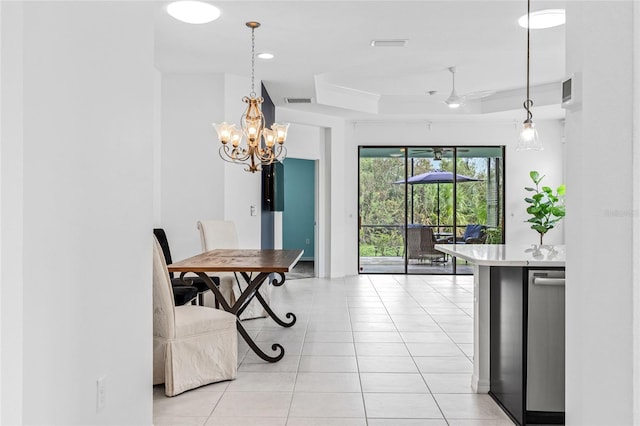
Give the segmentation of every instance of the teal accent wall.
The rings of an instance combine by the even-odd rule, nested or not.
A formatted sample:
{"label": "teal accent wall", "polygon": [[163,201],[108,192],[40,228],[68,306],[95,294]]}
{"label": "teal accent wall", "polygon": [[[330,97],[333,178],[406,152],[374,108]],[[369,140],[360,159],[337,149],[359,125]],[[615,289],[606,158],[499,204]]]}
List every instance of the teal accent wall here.
{"label": "teal accent wall", "polygon": [[303,260],[314,260],[314,236],[315,204],[315,161],[290,158],[286,158],[283,163],[285,171],[284,186],[283,236],[283,249],[304,249]]}

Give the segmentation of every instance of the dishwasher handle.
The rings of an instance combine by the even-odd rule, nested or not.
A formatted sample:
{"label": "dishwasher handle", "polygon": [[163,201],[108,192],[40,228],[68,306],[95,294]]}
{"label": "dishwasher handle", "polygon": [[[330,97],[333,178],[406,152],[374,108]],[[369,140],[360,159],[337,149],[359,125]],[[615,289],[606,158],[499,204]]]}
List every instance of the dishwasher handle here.
{"label": "dishwasher handle", "polygon": [[554,286],[564,286],[565,284],[565,278],[552,278],[534,277],[533,280],[533,285]]}

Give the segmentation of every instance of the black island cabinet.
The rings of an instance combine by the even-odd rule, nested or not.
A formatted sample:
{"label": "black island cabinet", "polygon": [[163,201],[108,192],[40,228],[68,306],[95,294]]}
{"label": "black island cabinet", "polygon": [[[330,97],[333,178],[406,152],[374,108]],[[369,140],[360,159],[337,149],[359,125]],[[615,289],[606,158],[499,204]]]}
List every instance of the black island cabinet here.
{"label": "black island cabinet", "polygon": [[564,333],[565,328],[564,311],[565,298],[564,283],[564,268],[538,268],[497,266],[490,268],[490,394],[517,424],[564,424],[564,364],[565,360]]}

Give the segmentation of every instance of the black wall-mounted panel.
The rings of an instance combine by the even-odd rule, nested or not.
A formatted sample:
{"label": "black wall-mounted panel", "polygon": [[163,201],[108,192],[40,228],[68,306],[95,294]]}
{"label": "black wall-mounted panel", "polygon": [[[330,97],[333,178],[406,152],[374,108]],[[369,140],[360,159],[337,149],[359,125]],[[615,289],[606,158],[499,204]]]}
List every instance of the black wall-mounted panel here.
{"label": "black wall-mounted panel", "polygon": [[[261,248],[266,249],[273,249],[275,245],[274,226],[274,215],[270,208],[266,208],[264,201],[266,198],[266,191],[265,182],[267,182],[265,168],[262,169],[262,197],[263,203],[261,215]],[[261,95],[264,99],[262,106],[262,112],[265,118],[265,126],[270,127],[275,121],[275,106],[266,89],[263,83],[261,85]]]}
{"label": "black wall-mounted panel", "polygon": [[284,165],[278,161],[268,166],[263,166],[263,209],[270,211],[284,211]]}

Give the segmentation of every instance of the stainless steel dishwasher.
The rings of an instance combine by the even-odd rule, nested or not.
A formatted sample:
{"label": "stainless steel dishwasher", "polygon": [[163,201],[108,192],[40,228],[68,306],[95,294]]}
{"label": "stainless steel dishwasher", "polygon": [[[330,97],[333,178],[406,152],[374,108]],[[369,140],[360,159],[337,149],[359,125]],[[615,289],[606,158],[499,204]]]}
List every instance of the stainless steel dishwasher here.
{"label": "stainless steel dishwasher", "polygon": [[528,270],[528,303],[526,389],[526,412],[565,412],[565,270]]}

